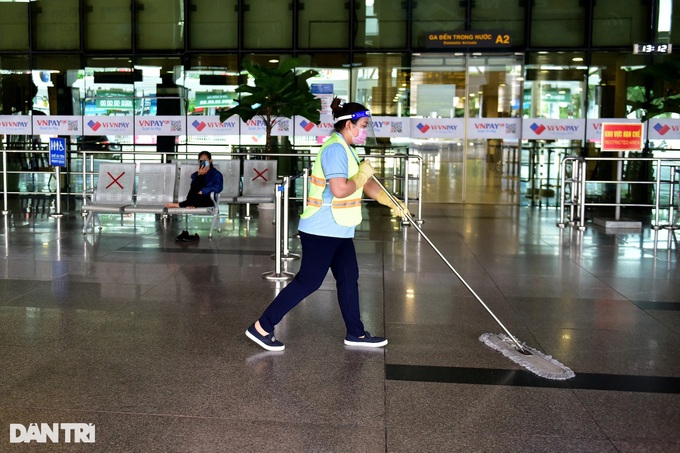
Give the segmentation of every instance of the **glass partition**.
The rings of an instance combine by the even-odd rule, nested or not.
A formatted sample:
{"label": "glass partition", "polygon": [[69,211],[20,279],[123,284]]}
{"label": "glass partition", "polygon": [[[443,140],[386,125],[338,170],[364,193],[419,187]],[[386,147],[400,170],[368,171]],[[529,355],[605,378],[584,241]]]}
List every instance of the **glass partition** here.
{"label": "glass partition", "polygon": [[171,50],[184,48],[184,0],[174,0],[170,2],[166,0],[139,0],[135,3],[136,13],[136,47],[141,50],[155,50],[162,49]]}
{"label": "glass partition", "polygon": [[192,0],[189,15],[189,28],[188,32],[189,42],[189,47],[193,49],[223,49],[228,48],[235,49],[238,45],[238,18],[236,6],[237,0]]}
{"label": "glass partition", "polygon": [[[244,46],[248,49],[273,49],[290,48],[292,45],[293,23],[293,12],[289,2],[284,2],[277,0],[263,0],[255,2],[248,2],[244,4],[244,13],[243,17],[244,29],[248,31],[244,35]],[[328,4],[324,2],[324,7]]]}
{"label": "glass partition", "polygon": [[506,33],[511,36],[511,41],[513,46],[522,46],[525,42],[525,7],[521,7],[527,2],[518,2],[518,7],[508,8],[508,3],[497,0],[477,0],[472,2],[471,19],[472,25],[470,30],[487,31],[494,31]]}
{"label": "glass partition", "polygon": [[132,7],[131,0],[85,0],[85,24],[84,28],[85,40],[85,45],[88,50],[132,50]]}
{"label": "glass partition", "polygon": [[0,2],[0,50],[6,50],[10,51],[19,50],[27,50],[29,46],[28,11],[29,3]]}
{"label": "glass partition", "polygon": [[349,10],[344,2],[305,2],[303,7],[298,10],[299,15],[297,32],[298,44],[300,48],[346,48],[349,44]]}
{"label": "glass partition", "polygon": [[584,6],[588,3],[581,0],[561,0],[557,2],[539,1],[533,2],[532,11],[531,34],[531,45],[537,47],[550,47],[581,46],[585,45],[585,18],[586,10]]}
{"label": "glass partition", "polygon": [[79,0],[38,0],[33,5],[33,20],[32,24],[35,36],[35,44],[37,49],[44,50],[76,50],[80,49],[80,25]]}
{"label": "glass partition", "polygon": [[466,7],[465,2],[445,0],[433,0],[429,2],[414,2],[412,13],[412,47],[419,49],[424,48],[427,36],[431,33],[437,31],[458,31],[465,30],[466,24]]}
{"label": "glass partition", "polygon": [[357,15],[357,29],[354,38],[354,45],[358,48],[406,48],[406,10],[405,3],[398,4],[391,0],[366,0],[355,3]]}

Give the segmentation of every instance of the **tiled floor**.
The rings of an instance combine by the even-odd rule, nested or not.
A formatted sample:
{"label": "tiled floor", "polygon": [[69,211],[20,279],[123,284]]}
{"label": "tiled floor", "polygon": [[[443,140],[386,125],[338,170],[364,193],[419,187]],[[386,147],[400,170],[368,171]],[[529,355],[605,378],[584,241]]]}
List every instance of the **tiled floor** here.
{"label": "tiled floor", "polygon": [[[0,232],[0,451],[198,452],[293,451],[369,452],[680,451],[680,308],[677,233],[650,230],[612,233],[591,226],[584,233],[556,228],[557,210],[543,208],[425,203],[423,230],[507,327],[523,342],[554,356],[577,373],[569,382],[538,379],[478,341],[480,334],[501,330],[413,228],[402,228],[382,206],[370,205],[356,239],[361,271],[362,316],[369,331],[389,337],[386,349],[359,351],[343,346],[344,331],[331,278],[278,325],[277,336],[287,344],[284,353],[267,353],[244,337],[244,330],[273,298],[282,285],[262,279],[261,273],[275,270],[273,211],[262,210],[248,223],[233,210],[215,239],[206,238],[209,224],[194,217],[189,226],[202,237],[197,245],[174,242],[183,225],[177,220],[164,227],[151,216],[104,218],[104,229],[81,236],[82,218],[76,214],[57,220],[36,212],[27,217],[16,210]],[[10,424],[95,423],[95,444],[30,444],[9,444]],[[300,262],[290,260],[283,269],[294,272]],[[299,241],[291,239],[292,252],[298,251]]]}

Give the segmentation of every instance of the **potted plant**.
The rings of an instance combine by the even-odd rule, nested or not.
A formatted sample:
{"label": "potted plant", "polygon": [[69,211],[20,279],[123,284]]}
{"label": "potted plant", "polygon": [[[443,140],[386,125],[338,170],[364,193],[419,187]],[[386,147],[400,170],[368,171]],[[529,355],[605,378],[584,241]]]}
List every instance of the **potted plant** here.
{"label": "potted plant", "polygon": [[220,113],[220,120],[223,121],[236,114],[245,122],[257,116],[261,118],[265,124],[266,136],[265,152],[269,153],[273,151],[272,129],[281,118],[291,118],[296,115],[301,116],[316,124],[320,121],[321,101],[311,93],[307,80],[319,74],[315,70],[306,70],[300,73],[295,73],[295,68],[300,63],[295,59],[289,59],[272,68],[263,66],[246,61],[243,62],[243,69],[248,72],[254,81],[254,85],[243,84],[235,90],[241,95],[237,106]]}

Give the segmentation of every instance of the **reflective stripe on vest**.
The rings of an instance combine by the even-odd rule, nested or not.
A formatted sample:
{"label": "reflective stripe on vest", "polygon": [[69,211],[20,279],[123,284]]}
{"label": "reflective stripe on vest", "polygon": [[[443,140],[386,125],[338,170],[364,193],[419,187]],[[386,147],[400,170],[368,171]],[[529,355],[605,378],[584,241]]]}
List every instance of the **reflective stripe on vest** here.
{"label": "reflective stripe on vest", "polygon": [[[347,154],[348,164],[348,175],[352,176],[358,173],[359,168],[358,161],[358,157],[353,149],[347,144],[342,136],[336,132],[324,143],[316,157],[310,178],[310,185],[307,203],[307,207],[300,218],[306,218],[311,216],[318,211],[322,205],[323,191],[325,190],[327,183],[322,167],[321,160],[322,153],[332,144],[338,143],[342,145]],[[363,192],[363,187],[348,196],[343,198],[333,197],[331,204],[331,211],[334,219],[339,225],[351,227],[359,224],[362,220],[361,211],[361,204]]]}

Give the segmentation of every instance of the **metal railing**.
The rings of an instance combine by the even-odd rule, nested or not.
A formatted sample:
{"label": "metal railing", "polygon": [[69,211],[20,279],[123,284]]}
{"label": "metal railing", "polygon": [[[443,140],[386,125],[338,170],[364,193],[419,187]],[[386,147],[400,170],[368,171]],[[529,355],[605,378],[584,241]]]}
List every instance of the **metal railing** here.
{"label": "metal railing", "polygon": [[[560,168],[560,218],[557,227],[573,226],[581,230],[585,229],[587,207],[614,207],[614,220],[621,220],[621,208],[627,207],[648,208],[655,211],[651,225],[652,229],[675,228],[678,197],[677,192],[680,183],[677,179],[680,174],[680,158],[605,157],[581,157],[569,156],[562,160]],[[588,174],[589,166],[603,162],[616,165],[615,179],[591,179]],[[644,195],[642,202],[623,198],[623,190],[625,186],[647,187],[653,191],[653,201],[645,202]],[[623,174],[624,162],[629,169],[649,165],[651,178],[647,180],[638,180],[624,179]],[[608,200],[604,196],[599,201],[595,193],[594,186],[603,184],[614,187],[613,200]],[[661,224],[659,213],[664,210],[668,211],[668,223]],[[668,201],[662,198],[662,194],[668,194]]]}
{"label": "metal railing", "polygon": [[[22,157],[33,153],[49,154],[49,150],[12,150],[2,149],[3,215],[9,214],[8,195],[44,195],[57,196],[57,192],[49,187],[53,179],[57,179],[55,184],[61,188],[62,178],[66,181],[65,190],[60,190],[59,197],[86,196],[94,188],[98,161],[136,162],[169,162],[174,159],[194,159],[197,153],[193,151],[168,152],[148,151],[125,152],[117,151],[68,151],[69,166],[57,172],[55,168],[47,167],[9,169],[8,164],[8,156]],[[392,180],[391,189],[407,203],[417,201],[417,220],[422,223],[422,184],[423,162],[422,156],[396,153],[392,154],[371,154],[359,154],[359,156],[382,161],[382,166],[376,165],[379,177]],[[261,158],[307,158],[311,164],[317,153],[266,153],[257,151],[248,153],[239,152],[211,153],[214,160],[236,158],[242,159]],[[48,182],[41,184],[42,190],[34,190],[37,186],[33,185],[31,190],[18,184],[11,190],[8,178],[12,175],[18,175],[28,178],[39,178]],[[410,192],[411,181],[415,177],[417,183],[415,197]],[[292,200],[305,202],[306,197],[294,196]],[[415,176],[411,175],[411,164],[417,165]]]}

